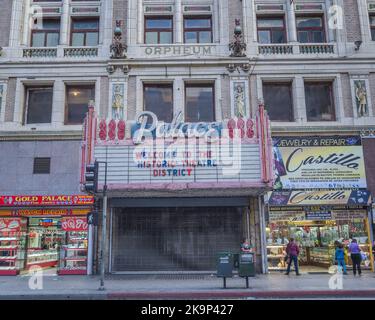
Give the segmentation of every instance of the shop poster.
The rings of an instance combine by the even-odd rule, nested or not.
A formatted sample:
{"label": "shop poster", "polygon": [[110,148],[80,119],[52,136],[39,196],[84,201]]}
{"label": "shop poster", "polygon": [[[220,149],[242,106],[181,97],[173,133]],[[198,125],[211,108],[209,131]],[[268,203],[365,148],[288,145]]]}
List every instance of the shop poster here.
{"label": "shop poster", "polygon": [[274,160],[276,180],[274,190],[313,189],[342,189],[367,188],[364,161],[361,139],[359,136],[347,136],[313,137],[309,137],[273,137],[273,144]]}

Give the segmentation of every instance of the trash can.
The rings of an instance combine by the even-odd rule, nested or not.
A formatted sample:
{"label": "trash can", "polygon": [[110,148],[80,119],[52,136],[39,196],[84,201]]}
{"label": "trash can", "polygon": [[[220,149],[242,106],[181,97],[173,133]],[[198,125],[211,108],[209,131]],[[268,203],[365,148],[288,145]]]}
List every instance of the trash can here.
{"label": "trash can", "polygon": [[245,252],[247,253],[240,253],[239,260],[239,276],[242,277],[254,277],[255,275],[254,253],[250,252]]}
{"label": "trash can", "polygon": [[219,254],[218,252],[217,267],[217,276],[226,278],[227,277],[233,277],[233,265],[234,267],[233,258],[233,254],[229,252],[220,252]]}

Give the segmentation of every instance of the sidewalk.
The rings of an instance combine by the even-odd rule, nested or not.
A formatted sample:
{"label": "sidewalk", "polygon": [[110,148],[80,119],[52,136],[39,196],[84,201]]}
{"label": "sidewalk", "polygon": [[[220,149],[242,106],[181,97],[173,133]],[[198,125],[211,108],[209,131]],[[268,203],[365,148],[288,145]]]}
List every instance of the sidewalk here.
{"label": "sidewalk", "polygon": [[375,298],[375,275],[371,273],[366,273],[359,277],[355,277],[351,274],[344,276],[342,290],[331,290],[328,282],[332,276],[328,274],[322,275],[303,274],[300,278],[293,275],[287,276],[280,274],[259,275],[255,278],[249,278],[250,288],[246,289],[245,279],[236,277],[227,279],[227,289],[223,289],[223,279],[210,275],[139,275],[107,276],[105,283],[106,291],[98,291],[99,283],[99,276],[59,276],[48,275],[43,277],[42,290],[30,290],[29,285],[30,276],[0,277],[0,299],[135,299],[139,300],[146,299],[241,299],[284,298],[318,298],[322,297],[333,298],[347,298],[352,297]]}

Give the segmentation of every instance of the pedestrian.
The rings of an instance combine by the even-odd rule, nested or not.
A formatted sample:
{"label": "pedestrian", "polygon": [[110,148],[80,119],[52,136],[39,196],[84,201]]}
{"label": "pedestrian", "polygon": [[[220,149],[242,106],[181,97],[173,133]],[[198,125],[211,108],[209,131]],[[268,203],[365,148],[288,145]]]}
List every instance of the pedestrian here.
{"label": "pedestrian", "polygon": [[350,245],[349,246],[349,251],[351,255],[351,258],[353,266],[353,272],[354,276],[355,276],[357,272],[357,270],[360,277],[361,275],[361,260],[362,262],[361,250],[358,244],[356,239],[353,239]]}
{"label": "pedestrian", "polygon": [[341,273],[343,268],[343,272],[346,276],[347,272],[345,260],[345,254],[344,247],[340,242],[336,248],[335,255],[335,260],[337,263],[337,264],[340,271]]}
{"label": "pedestrian", "polygon": [[288,275],[289,275],[292,262],[293,260],[294,264],[295,270],[297,276],[299,276],[300,275],[298,267],[298,256],[300,251],[298,246],[296,242],[295,243],[294,238],[290,238],[290,240],[286,248],[286,252],[288,257],[288,265],[287,270],[285,274]]}
{"label": "pedestrian", "polygon": [[243,238],[241,246],[241,252],[253,252],[252,247],[249,242],[248,239],[244,238]]}

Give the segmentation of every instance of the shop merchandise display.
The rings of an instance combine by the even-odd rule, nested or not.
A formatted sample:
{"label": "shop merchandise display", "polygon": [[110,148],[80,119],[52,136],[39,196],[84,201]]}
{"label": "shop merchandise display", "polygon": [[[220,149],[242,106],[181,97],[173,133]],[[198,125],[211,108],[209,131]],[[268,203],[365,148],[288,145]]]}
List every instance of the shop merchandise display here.
{"label": "shop merchandise display", "polygon": [[[326,268],[335,263],[334,259],[335,251],[335,242],[338,241],[348,246],[352,239],[357,239],[362,251],[362,264],[365,268],[370,266],[370,247],[366,230],[366,221],[362,218],[342,221],[311,221],[309,226],[304,220],[300,224],[295,221],[272,221],[266,230],[268,266],[270,270],[276,270],[285,268],[284,258],[286,254],[287,239],[294,238],[300,247],[299,264],[304,265],[322,267]],[[349,253],[347,261],[349,268],[352,264]]]}
{"label": "shop merchandise display", "polygon": [[64,243],[61,248],[61,254],[59,274],[86,274],[87,270],[87,254],[88,248],[87,231],[66,231],[64,239],[65,239]]}
{"label": "shop merchandise display", "polygon": [[26,233],[26,219],[16,218],[1,218],[0,221],[0,275],[16,275],[23,268],[24,260],[24,252]]}

